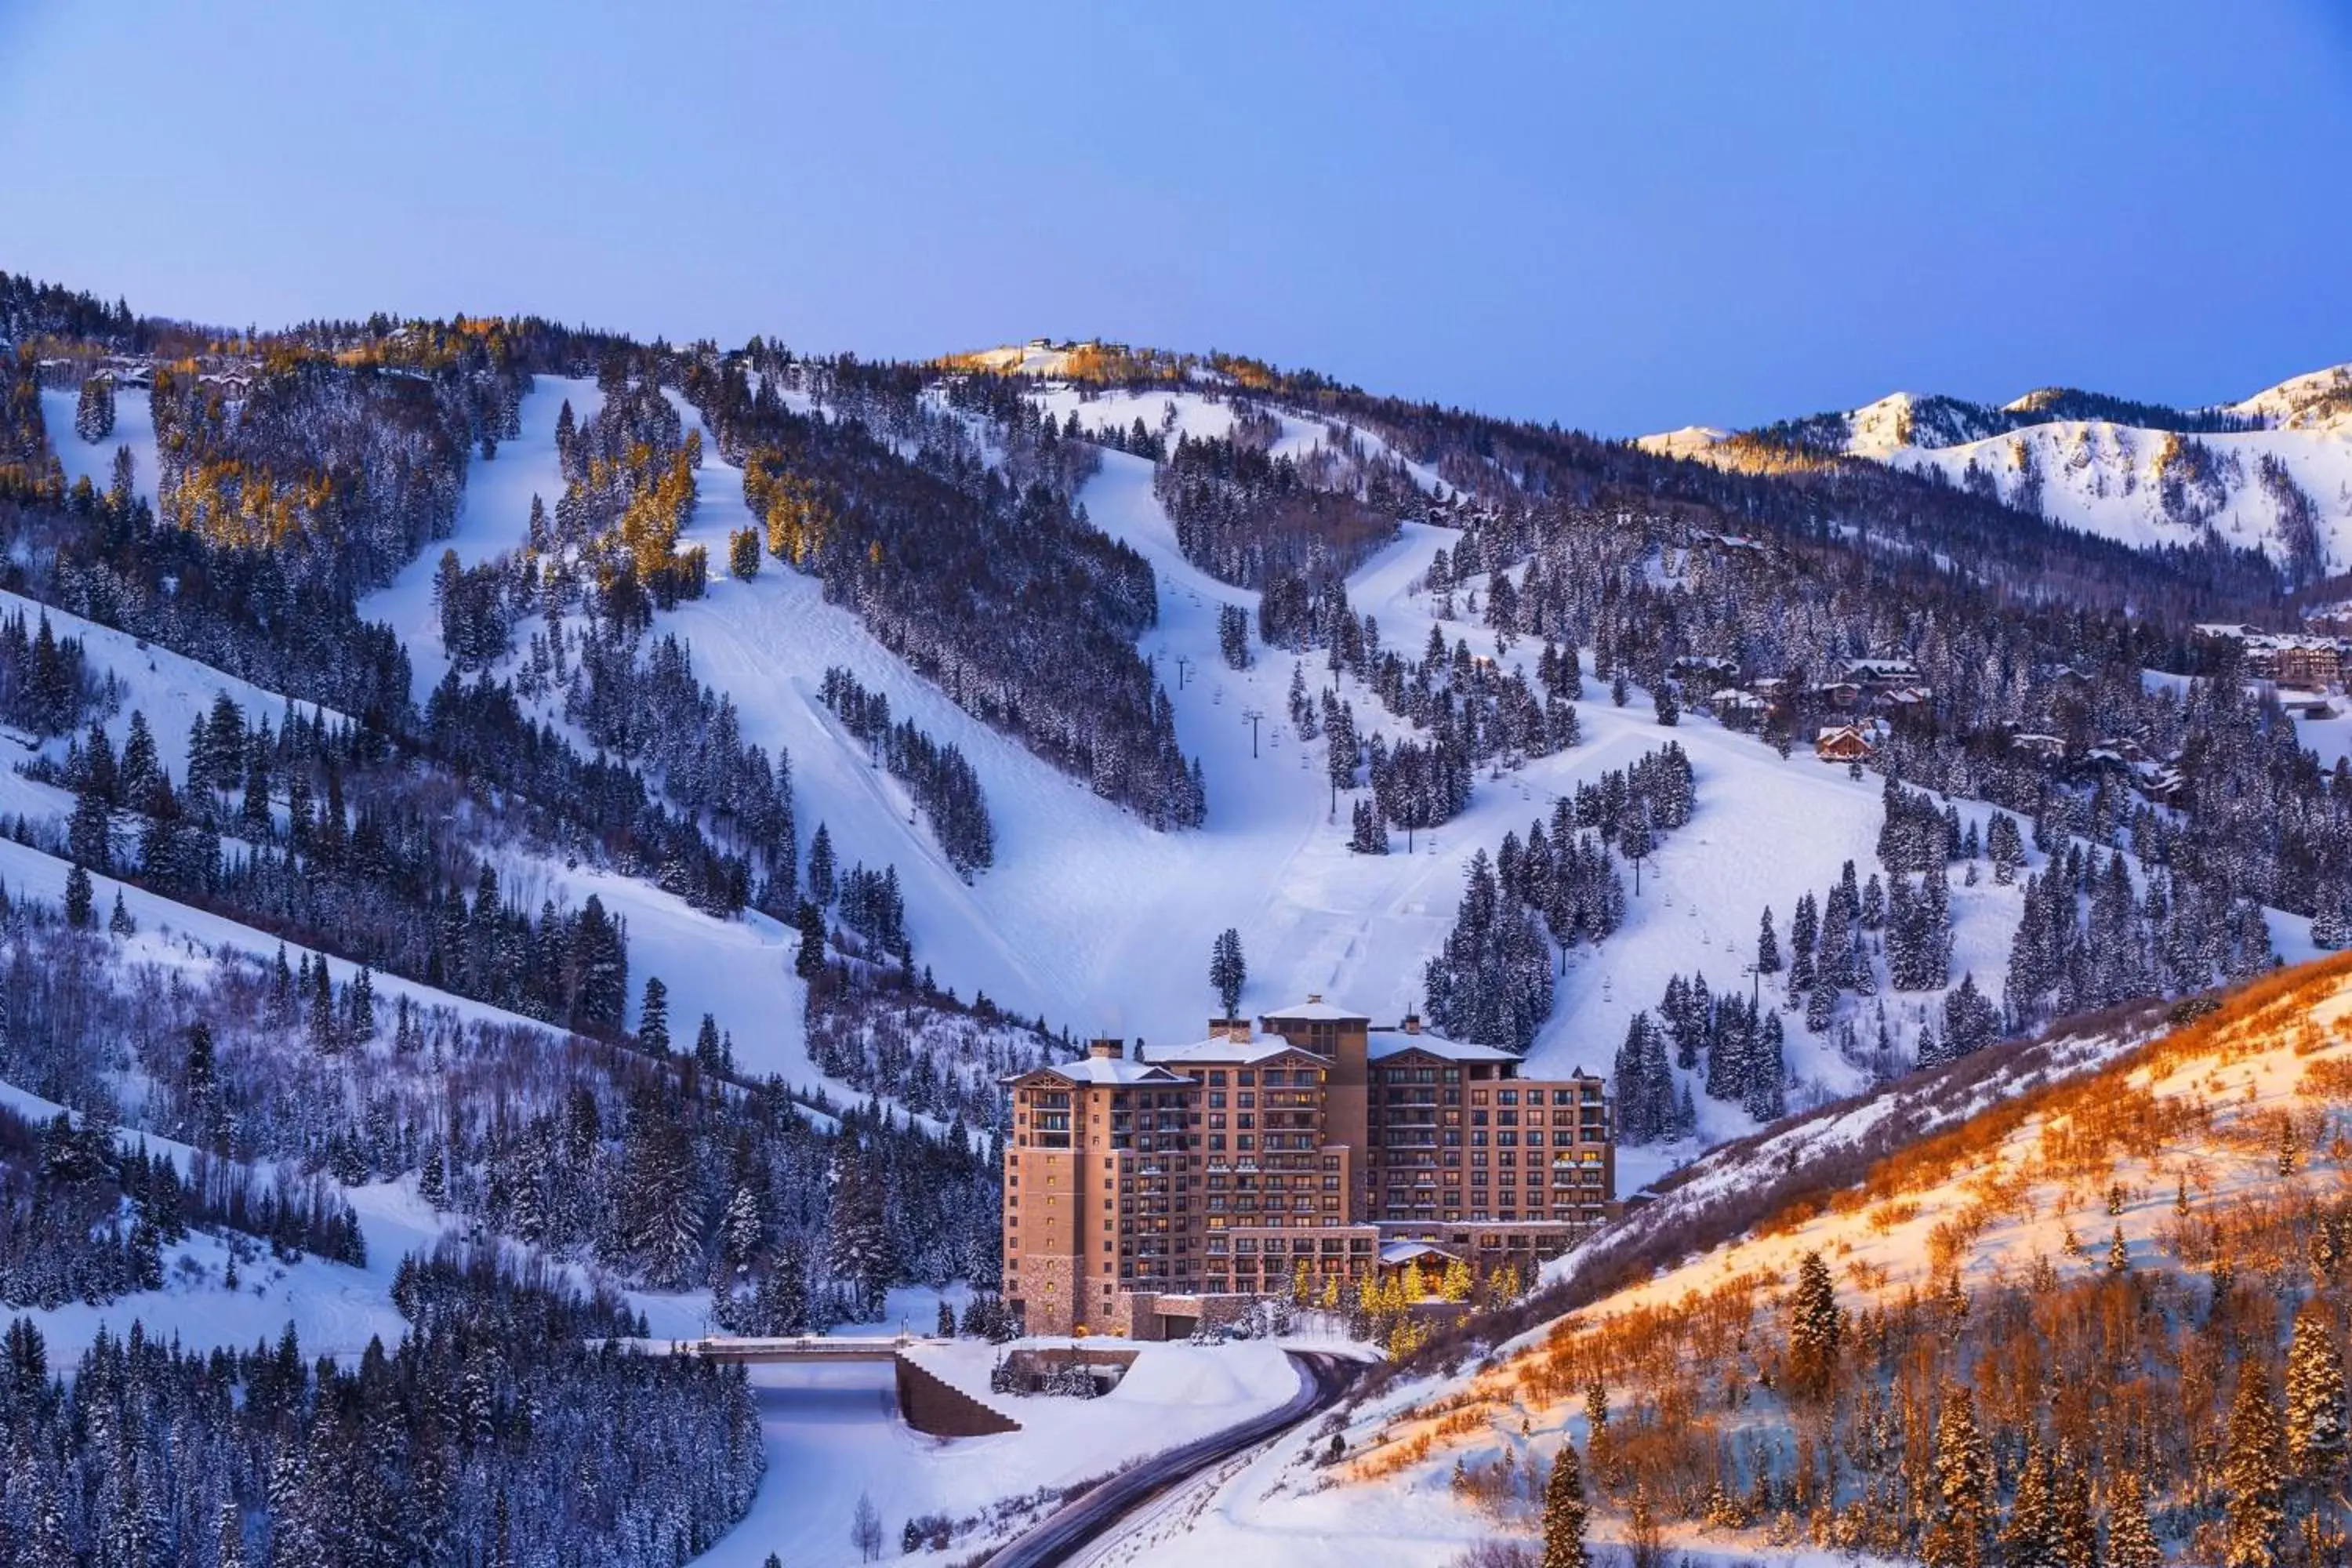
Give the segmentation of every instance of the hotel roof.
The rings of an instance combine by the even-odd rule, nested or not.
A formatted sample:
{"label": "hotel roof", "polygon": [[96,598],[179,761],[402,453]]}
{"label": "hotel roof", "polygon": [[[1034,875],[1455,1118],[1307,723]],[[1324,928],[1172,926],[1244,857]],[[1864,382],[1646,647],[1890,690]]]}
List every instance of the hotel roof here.
{"label": "hotel roof", "polygon": [[1160,1067],[1129,1058],[1090,1056],[1066,1062],[1056,1063],[1034,1070],[1053,1074],[1075,1084],[1120,1086],[1145,1084],[1181,1084],[1185,1080]]}

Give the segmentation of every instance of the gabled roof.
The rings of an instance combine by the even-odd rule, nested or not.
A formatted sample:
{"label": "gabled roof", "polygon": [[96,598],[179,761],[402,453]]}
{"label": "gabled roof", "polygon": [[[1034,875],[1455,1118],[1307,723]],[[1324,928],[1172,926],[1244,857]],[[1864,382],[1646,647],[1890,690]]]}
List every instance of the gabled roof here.
{"label": "gabled roof", "polygon": [[1317,1022],[1369,1022],[1369,1016],[1324,1002],[1318,998],[1311,998],[1305,1002],[1282,1008],[1269,1010],[1262,1016],[1270,1025],[1276,1020],[1293,1020]]}
{"label": "gabled roof", "polygon": [[1452,1040],[1433,1034],[1383,1031],[1370,1036],[1368,1058],[1375,1062],[1418,1050],[1446,1061],[1507,1062],[1523,1059],[1510,1051],[1488,1046]]}
{"label": "gabled roof", "polygon": [[1225,1036],[1213,1036],[1206,1039],[1177,1047],[1149,1048],[1149,1058],[1155,1062],[1181,1062],[1190,1064],[1253,1065],[1291,1053],[1320,1065],[1325,1059],[1292,1044],[1278,1035],[1268,1035],[1240,1042]]}
{"label": "gabled roof", "polygon": [[1014,1076],[1005,1081],[1015,1082],[1033,1077],[1045,1075],[1058,1077],[1073,1084],[1092,1086],[1182,1085],[1190,1081],[1160,1067],[1126,1058],[1088,1057],[1066,1062],[1053,1064]]}
{"label": "gabled roof", "polygon": [[1381,1263],[1387,1266],[1396,1266],[1433,1257],[1459,1262],[1459,1255],[1428,1243],[1398,1241],[1383,1244],[1380,1255]]}

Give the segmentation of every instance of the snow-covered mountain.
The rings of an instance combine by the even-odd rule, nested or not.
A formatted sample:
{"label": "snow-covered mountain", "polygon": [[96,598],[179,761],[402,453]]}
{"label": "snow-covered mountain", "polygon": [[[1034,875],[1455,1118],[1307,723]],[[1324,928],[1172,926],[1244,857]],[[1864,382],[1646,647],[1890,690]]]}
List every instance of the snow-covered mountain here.
{"label": "snow-covered mountain", "polygon": [[2217,541],[2231,548],[2261,550],[2300,580],[2352,568],[2352,365],[2336,365],[2294,377],[2241,401],[2188,411],[2067,388],[2042,388],[2000,405],[1900,391],[1858,408],[1781,421],[1739,436],[1697,426],[1639,438],[1644,450],[1740,468],[1767,468],[1790,451],[1862,457],[1936,478],[2063,526],[2146,550]]}
{"label": "snow-covered mountain", "polygon": [[[1997,408],[1909,395],[1759,433],[1692,428],[1630,446],[1386,397],[1255,362],[1077,341],[890,365],[645,343],[521,321],[304,328],[257,358],[183,329],[164,353],[96,316],[0,367],[0,730],[17,765],[0,772],[0,1175],[43,1201],[1,1217],[0,1294],[95,1365],[134,1317],[205,1350],[295,1330],[300,1352],[433,1353],[410,1329],[442,1311],[488,1322],[525,1295],[553,1327],[521,1342],[571,1388],[631,1379],[701,1423],[699,1494],[647,1551],[667,1563],[750,1511],[714,1563],[839,1548],[842,1522],[779,1479],[877,1489],[899,1448],[834,1444],[743,1387],[584,1355],[583,1339],[939,1320],[994,1334],[1003,1080],[1098,1032],[1169,1045],[1224,1007],[1209,954],[1238,938],[1244,1014],[1312,994],[1612,1080],[1631,1216],[1576,1266],[1676,1265],[1673,1248],[2121,1048],[2173,1001],[2352,940],[2350,800],[2284,742],[2342,742],[2341,720],[2264,708],[2186,629],[2270,614],[2276,585],[2251,561],[2135,555],[2011,511],[2030,471],[2050,508],[2155,497],[2207,532],[2250,484],[2322,550],[2311,458],[2347,436],[2342,376],[2304,377],[2241,405],[2189,415],[2060,390]],[[1210,1350],[1143,1363],[1127,1394],[984,1461],[944,1459],[893,1506],[961,1511],[908,1537],[977,1545],[1108,1460],[1278,1397],[1277,1359],[1223,1386]],[[1417,1496],[1415,1399],[1487,1396],[1440,1369],[1348,1426],[1349,1490],[1412,1563],[1462,1533]],[[584,1559],[640,1523],[570,1518],[552,1491],[527,1516]],[[1208,1545],[1192,1493],[1153,1517],[1155,1558]],[[164,1199],[156,1153],[226,1175]],[[1562,1430],[1559,1389],[1527,1395],[1521,1437]],[[1509,1501],[1485,1450],[1466,1456],[1459,1493]],[[1910,1252],[1948,1245],[1897,1205],[1878,1211]],[[993,1352],[972,1343],[936,1364],[982,1388]],[[1297,1483],[1282,1454],[1203,1478]],[[569,1451],[569,1428],[506,1445],[518,1464]],[[623,1509],[658,1511],[664,1479],[639,1467]],[[2049,1020],[2090,1016],[2065,1043],[2020,1044]]]}

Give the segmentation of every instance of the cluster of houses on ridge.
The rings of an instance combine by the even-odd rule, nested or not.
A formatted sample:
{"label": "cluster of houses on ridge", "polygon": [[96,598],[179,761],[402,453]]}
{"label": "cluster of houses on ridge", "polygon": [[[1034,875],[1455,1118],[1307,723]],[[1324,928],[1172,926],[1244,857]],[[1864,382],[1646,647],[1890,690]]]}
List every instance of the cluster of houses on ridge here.
{"label": "cluster of houses on ridge", "polygon": [[[78,385],[86,378],[99,377],[111,382],[116,392],[152,390],[156,362],[152,357],[131,354],[108,354],[93,358],[44,358],[37,363],[44,383],[52,385]],[[262,368],[259,359],[244,355],[205,354],[195,357],[198,384],[217,389],[225,397],[237,401],[250,395]]]}
{"label": "cluster of houses on ridge", "polygon": [[[1769,718],[1786,719],[1801,700],[1814,714],[1836,716],[1814,730],[1813,754],[1823,763],[1848,766],[1870,763],[1886,737],[1909,718],[1931,714],[1935,691],[1915,663],[1906,658],[1878,658],[1853,660],[1829,679],[1801,685],[1783,676],[1739,681],[1736,662],[1727,658],[1694,656],[1675,660],[1670,671],[1683,688],[1728,724],[1758,729]],[[2137,740],[2105,737],[2072,750],[2064,738],[2050,733],[2015,731],[2006,737],[2010,745],[2043,760],[2067,763],[2077,776],[2087,779],[2105,773],[2116,775],[2143,796],[2158,804],[2176,804],[2185,785],[2177,755],[2153,756]]]}

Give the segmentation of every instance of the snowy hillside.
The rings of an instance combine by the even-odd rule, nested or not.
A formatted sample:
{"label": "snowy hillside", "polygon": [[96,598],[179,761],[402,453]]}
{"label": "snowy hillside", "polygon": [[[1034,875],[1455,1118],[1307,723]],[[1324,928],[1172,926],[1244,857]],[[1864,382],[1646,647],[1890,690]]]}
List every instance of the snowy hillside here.
{"label": "snowy hillside", "polygon": [[[1422,966],[1453,925],[1469,858],[1549,814],[1555,799],[1675,739],[1697,773],[1697,814],[1646,868],[1623,931],[1568,958],[1554,1014],[1533,1045],[1535,1070],[1605,1072],[1634,1012],[1656,1007],[1670,975],[1706,974],[1719,990],[1738,987],[1767,906],[1785,923],[1800,895],[1828,887],[1845,861],[1872,866],[1881,782],[1776,752],[1697,715],[1664,731],[1639,689],[1621,710],[1595,685],[1580,705],[1584,743],[1475,785],[1468,812],[1385,858],[1349,852],[1347,799],[1333,805],[1321,741],[1301,743],[1284,713],[1295,661],[1313,689],[1332,680],[1325,660],[1255,648],[1253,667],[1236,672],[1219,657],[1218,610],[1257,596],[1211,578],[1181,554],[1145,458],[1109,450],[1078,498],[1095,525],[1144,554],[1159,582],[1159,622],[1141,642],[1174,706],[1179,735],[1202,762],[1211,806],[1202,832],[1156,834],[950,702],[798,573],[770,569],[747,581],[716,575],[705,595],[656,616],[656,627],[689,643],[698,677],[734,701],[746,740],[791,752],[802,834],[824,823],[842,859],[898,868],[918,959],[944,984],[1069,1028],[1165,1042],[1195,1037],[1215,1004],[1204,974],[1213,937],[1238,928],[1251,971],[1243,1007],[1272,1007],[1319,991],[1390,1021],[1423,1005]],[[661,910],[602,879],[546,874],[576,899],[593,887],[629,911],[636,972],[663,975],[677,1010],[714,1009],[763,1068],[792,1061],[799,1011],[782,935]],[[967,883],[950,867],[905,794],[817,698],[819,677],[836,664],[889,697],[892,711],[960,748],[980,775],[996,828],[996,864]],[[561,491],[549,431],[562,401],[593,406],[593,387],[544,377],[522,408],[523,436],[474,466],[455,547],[467,563],[520,545],[529,494]],[[1452,531],[1409,522],[1398,540],[1349,577],[1349,596],[1394,647],[1417,647],[1439,621],[1422,580]],[[1231,405],[1193,392],[1094,395],[1048,384],[1037,395],[1055,419],[1220,436],[1232,426]],[[1987,883],[1955,891],[1955,980],[1967,972],[1997,995],[2019,893]],[[751,526],[740,476],[688,407],[688,428],[704,430],[699,501],[682,542],[722,554],[730,531]],[[421,564],[365,606],[403,626],[422,675],[439,668],[427,574]],[[1789,1050],[1798,1099],[1851,1092],[1867,1079],[1863,1067],[1799,1029]],[[1279,450],[1349,441],[1383,450],[1378,437],[1285,415]],[[1737,1108],[1700,1098],[1701,1144],[1752,1126]],[[1894,1036],[1907,1042],[1938,993],[1886,998]],[[1366,727],[1404,732],[1354,680],[1340,681]],[[1445,637],[1492,647],[1485,628],[1465,618],[1442,624]],[[1629,1188],[1658,1164],[1637,1155],[1626,1162]],[[1854,1026],[1869,1040],[1875,1013],[1863,1012]],[[1507,662],[1533,663],[1523,643]]]}
{"label": "snowy hillside", "polygon": [[2352,365],[2336,365],[2293,377],[2232,406],[2234,412],[2261,419],[2273,426],[2294,429],[2340,430],[2352,424]]}
{"label": "snowy hillside", "polygon": [[2188,435],[2097,422],[2073,421],[2041,425],[1948,447],[1892,447],[1870,453],[1898,466],[1939,473],[1948,482],[1983,489],[2010,504],[2075,529],[2140,548],[2195,544],[2210,535],[2234,548],[2257,548],[2284,563],[2316,554],[2329,572],[2352,567],[2352,431],[2340,419],[2332,426],[2299,426],[2258,431]]}
{"label": "snowy hillside", "polygon": [[1637,446],[1664,455],[1744,466],[1764,462],[1770,444],[1863,457],[1943,479],[2063,526],[2138,548],[2194,545],[2212,537],[2233,548],[2260,549],[2303,578],[2352,567],[2352,366],[2339,365],[2299,375],[2234,404],[2186,411],[2063,388],[2037,390],[1999,406],[1901,391],[1858,408],[1782,421],[1750,433],[1769,445],[1756,447],[1700,426],[1642,437]]}

